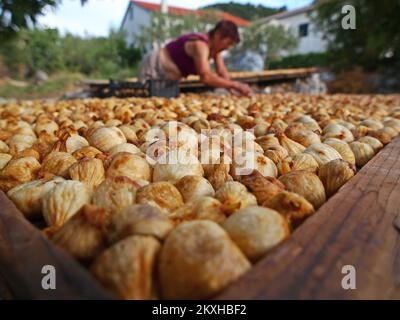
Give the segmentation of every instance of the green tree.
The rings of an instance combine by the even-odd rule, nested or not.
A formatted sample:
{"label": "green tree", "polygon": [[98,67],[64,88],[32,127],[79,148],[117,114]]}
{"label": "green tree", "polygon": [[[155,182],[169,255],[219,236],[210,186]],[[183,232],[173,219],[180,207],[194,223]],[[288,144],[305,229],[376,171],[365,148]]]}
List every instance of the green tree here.
{"label": "green tree", "polygon": [[290,52],[296,48],[298,44],[298,40],[295,36],[280,25],[267,24],[260,22],[256,22],[242,30],[241,38],[242,40],[232,51],[233,56],[240,54],[247,51],[252,51],[260,54],[265,58],[266,66],[267,68],[270,62],[274,62],[279,60],[283,51]]}
{"label": "green tree", "polygon": [[60,71],[65,71],[75,73],[80,73],[88,76],[99,77],[124,77],[126,74],[132,76],[136,67],[141,59],[141,51],[134,47],[128,47],[122,34],[118,32],[111,30],[108,37],[89,37],[83,38],[70,34],[63,36],[60,35],[57,29],[22,29],[17,35],[0,47],[0,55],[9,72],[12,77],[25,78],[33,74],[38,70],[42,70],[50,74],[56,73]]}
{"label": "green tree", "polygon": [[[400,67],[400,26],[398,19],[400,8],[400,0],[382,0],[378,1],[362,0],[316,0],[317,14],[315,20],[320,29],[324,32],[325,37],[328,41],[332,65],[340,69],[347,68],[353,66],[360,66],[366,69],[375,69],[381,66],[395,66]],[[343,5],[353,5],[356,11],[356,30],[346,30],[342,28],[342,20],[345,15],[341,13]]]}
{"label": "green tree", "polygon": [[38,70],[42,70],[48,73],[52,73],[63,69],[62,53],[60,46],[60,36],[57,29],[46,29],[42,30],[30,29],[23,29],[19,31],[18,36],[7,41],[0,47],[0,52],[7,66],[11,71],[13,75],[22,78],[32,75]]}
{"label": "green tree", "polygon": [[57,29],[45,29],[40,31],[32,30],[24,30],[21,35],[26,44],[27,52],[26,51],[27,59],[27,66],[31,73],[33,73],[39,70],[43,70],[49,73],[53,73],[64,68],[62,56],[60,35]]}
{"label": "green tree", "polygon": [[135,68],[141,59],[141,52],[138,48],[132,47],[128,47],[122,34],[111,29],[109,37],[103,37],[83,38],[69,34],[66,35],[61,41],[64,62],[67,70],[82,73],[86,75],[106,77],[115,77],[119,74],[121,70],[127,70]]}
{"label": "green tree", "polygon": [[[38,16],[42,15],[46,7],[56,7],[62,0],[0,0],[0,41],[2,42],[11,38],[19,31],[24,28],[32,27],[36,24]],[[86,0],[81,0],[82,5],[88,1]]]}
{"label": "green tree", "polygon": [[25,49],[26,45],[25,41],[20,36],[12,38],[8,41],[3,42],[0,47],[0,58],[2,59],[6,69],[5,73],[15,78],[21,79],[26,76],[27,63],[28,59],[28,53]]}

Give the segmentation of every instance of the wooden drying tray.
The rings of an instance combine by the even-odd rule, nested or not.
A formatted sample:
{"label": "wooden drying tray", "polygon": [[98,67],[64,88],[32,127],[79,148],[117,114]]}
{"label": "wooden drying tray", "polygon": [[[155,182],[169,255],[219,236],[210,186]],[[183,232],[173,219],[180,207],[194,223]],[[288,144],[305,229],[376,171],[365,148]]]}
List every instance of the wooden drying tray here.
{"label": "wooden drying tray", "polygon": [[[0,300],[9,298],[24,299],[108,299],[109,297],[82,266],[66,253],[56,247],[42,235],[41,231],[31,224],[7,197],[4,193],[0,191],[0,295]],[[43,265],[53,265],[56,270],[56,290],[43,290],[41,284],[43,274],[41,273]]]}
{"label": "wooden drying tray", "polygon": [[[303,78],[320,71],[322,69],[314,68],[298,68],[294,69],[286,69],[268,70],[260,72],[231,72],[230,75],[232,79],[250,83],[250,84],[281,80],[281,81],[288,80],[293,80],[299,78]],[[207,87],[200,80],[198,76],[190,76],[180,82],[180,86],[181,90],[188,91],[192,89],[206,89]],[[93,90],[104,89],[109,88],[109,80],[87,80],[82,82]],[[130,78],[125,80],[128,81],[135,82],[139,79],[135,78]]]}
{"label": "wooden drying tray", "polygon": [[[284,243],[275,249],[246,275],[220,295],[217,299],[400,299],[400,139],[396,139],[389,144],[335,195],[309,219]],[[341,272],[344,265],[353,265],[356,270],[356,290],[342,290],[341,283],[343,276]]]}
{"label": "wooden drying tray", "polygon": [[[400,139],[396,139],[389,144],[315,214],[293,233],[289,239],[277,247],[240,279],[219,295],[216,299],[400,299]],[[33,226],[27,221],[4,194],[0,192],[0,276],[0,292],[11,292],[15,298],[38,299],[101,299],[109,297],[90,276],[88,272],[72,258],[54,246]],[[55,265],[57,272],[57,291],[45,291],[41,289],[41,269],[44,264]],[[341,272],[343,265],[353,265],[356,269],[356,290],[345,290],[340,286],[343,276]]]}

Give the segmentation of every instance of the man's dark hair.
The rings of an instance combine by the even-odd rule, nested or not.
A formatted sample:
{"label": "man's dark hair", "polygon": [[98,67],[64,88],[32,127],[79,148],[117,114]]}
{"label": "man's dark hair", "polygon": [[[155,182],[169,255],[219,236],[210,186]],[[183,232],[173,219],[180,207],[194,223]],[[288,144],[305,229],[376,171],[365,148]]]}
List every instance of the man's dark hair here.
{"label": "man's dark hair", "polygon": [[214,34],[218,32],[221,36],[223,38],[227,38],[231,39],[236,42],[234,43],[239,43],[240,41],[240,37],[237,25],[233,22],[228,20],[221,20],[221,21],[217,23],[213,29],[209,31],[209,36],[213,38]]}

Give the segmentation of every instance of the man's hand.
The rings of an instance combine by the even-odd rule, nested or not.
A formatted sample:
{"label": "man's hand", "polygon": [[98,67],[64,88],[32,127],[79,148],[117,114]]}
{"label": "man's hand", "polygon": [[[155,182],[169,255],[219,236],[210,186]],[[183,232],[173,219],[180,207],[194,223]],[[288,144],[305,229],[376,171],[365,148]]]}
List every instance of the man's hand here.
{"label": "man's hand", "polygon": [[253,92],[247,84],[242,83],[228,79],[226,79],[212,72],[208,58],[209,56],[209,49],[208,45],[200,41],[195,41],[193,47],[193,51],[190,56],[194,59],[197,71],[199,75],[202,82],[209,86],[214,87],[218,87],[225,88],[231,91],[237,91],[239,95],[249,96]]}
{"label": "man's hand", "polygon": [[252,90],[249,85],[245,84],[246,83],[234,82],[234,86],[231,88],[230,92],[235,95],[237,95],[238,92],[241,95],[245,96],[249,96],[252,94]]}

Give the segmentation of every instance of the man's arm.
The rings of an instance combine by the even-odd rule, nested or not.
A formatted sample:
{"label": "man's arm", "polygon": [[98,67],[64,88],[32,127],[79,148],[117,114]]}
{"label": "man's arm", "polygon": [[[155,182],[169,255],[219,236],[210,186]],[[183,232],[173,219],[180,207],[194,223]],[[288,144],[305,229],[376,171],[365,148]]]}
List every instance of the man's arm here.
{"label": "man's arm", "polygon": [[215,87],[220,87],[222,88],[239,90],[239,84],[235,82],[228,79],[225,79],[212,72],[208,58],[209,54],[209,50],[208,46],[204,43],[199,41],[195,41],[193,46],[192,57],[195,62],[196,68],[202,82],[210,86]]}
{"label": "man's arm", "polygon": [[227,70],[222,57],[221,54],[217,54],[214,59],[216,67],[217,72],[221,77],[225,79],[230,80],[230,76],[228,70]]}

